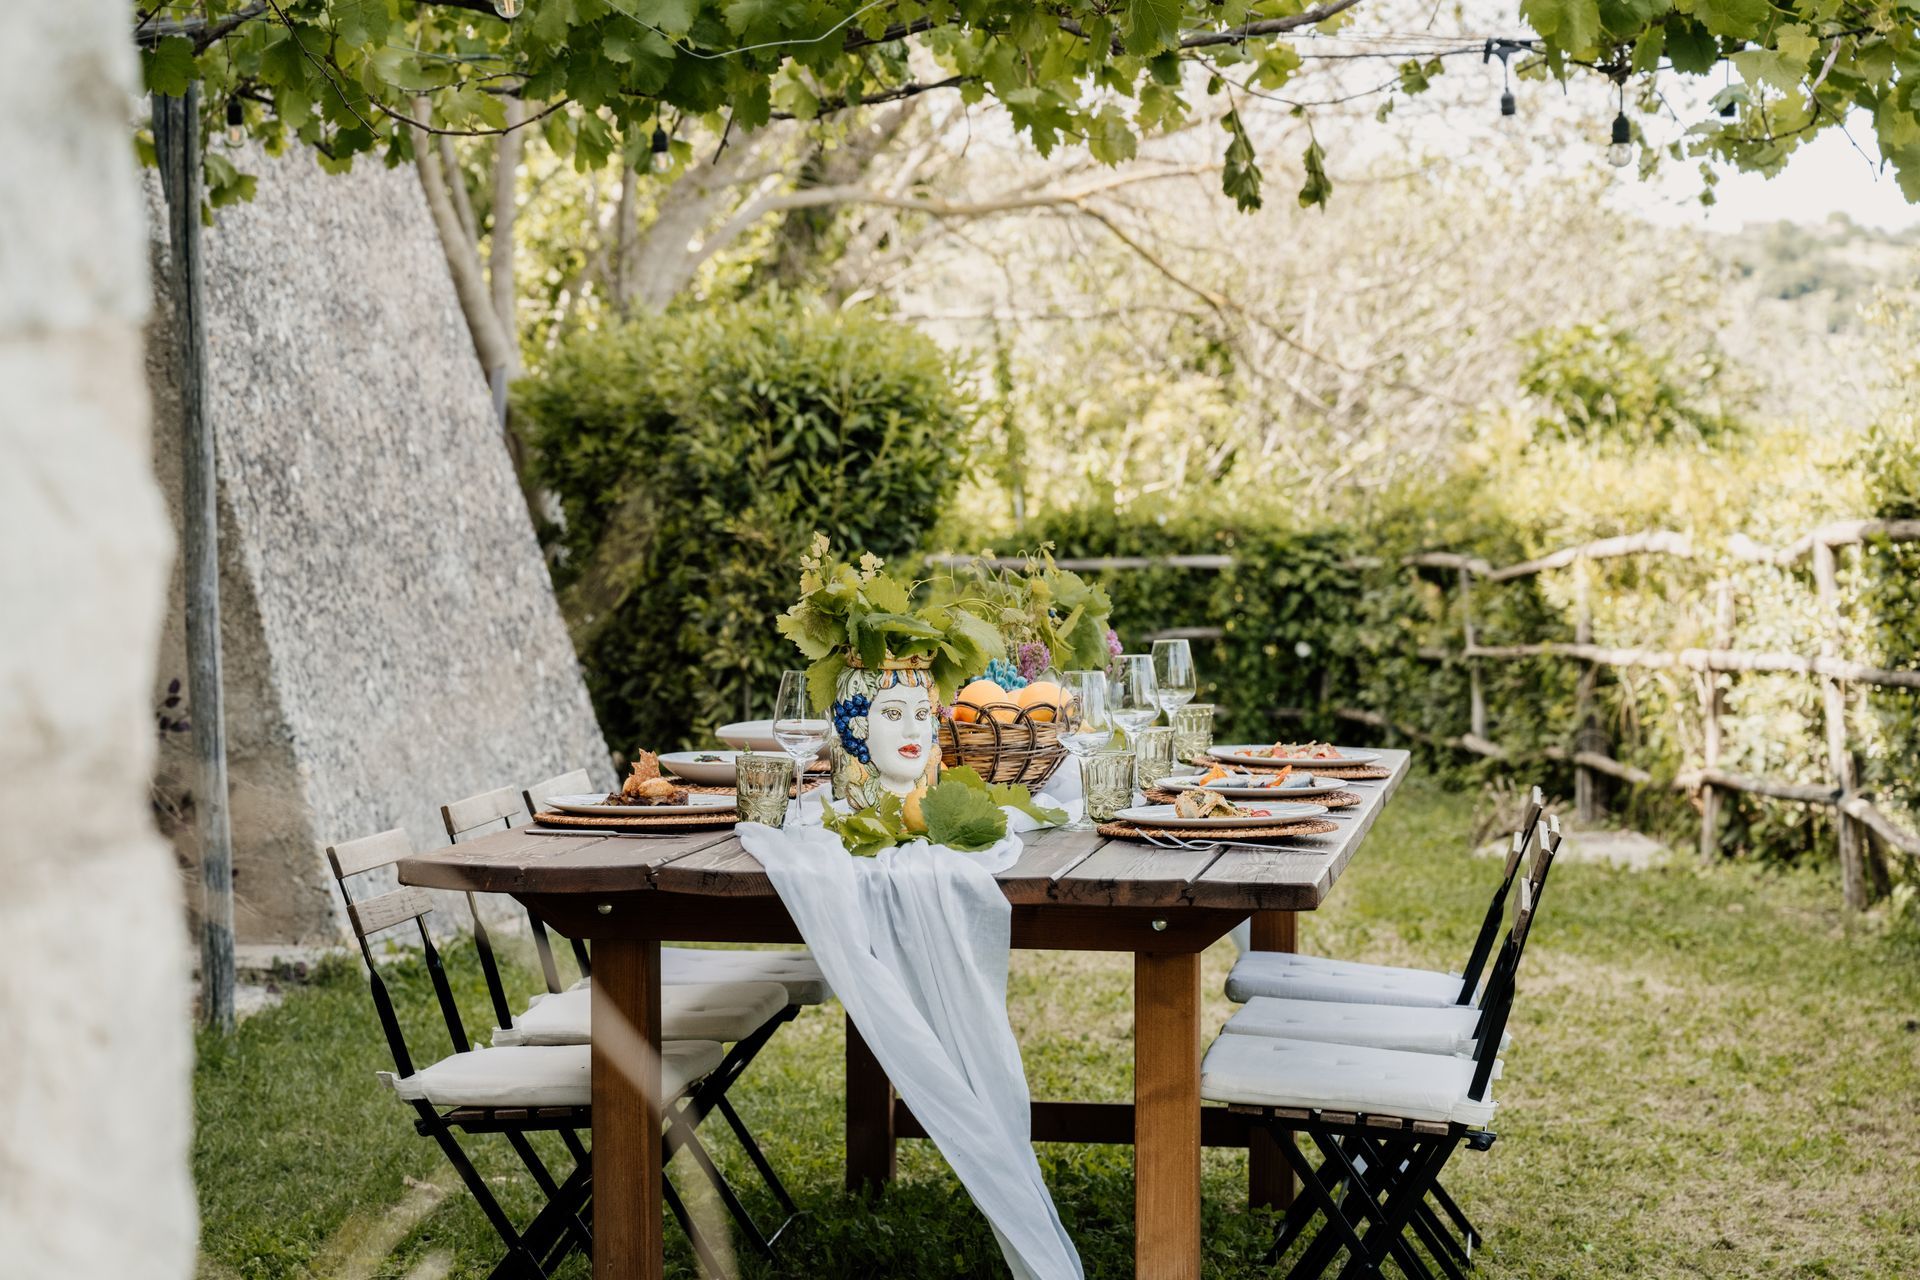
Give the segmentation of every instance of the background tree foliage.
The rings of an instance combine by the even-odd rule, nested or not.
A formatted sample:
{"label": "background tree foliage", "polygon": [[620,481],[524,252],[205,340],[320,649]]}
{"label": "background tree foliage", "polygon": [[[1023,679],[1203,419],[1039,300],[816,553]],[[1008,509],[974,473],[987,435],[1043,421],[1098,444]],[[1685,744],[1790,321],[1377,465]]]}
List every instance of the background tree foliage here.
{"label": "background tree foliage", "polygon": [[781,669],[795,664],[791,645],[771,624],[795,596],[799,555],[817,529],[836,542],[891,559],[912,550],[956,484],[968,450],[969,406],[954,388],[946,357],[915,331],[862,315],[821,315],[779,300],[583,333],[558,349],[541,374],[519,383],[517,403],[527,422],[535,477],[557,496],[565,516],[555,577],[603,727],[616,748],[662,750],[709,742],[708,730],[727,721],[768,712]]}
{"label": "background tree foliage", "polygon": [[[213,0],[152,4],[133,4],[149,88],[171,94],[202,78],[215,131],[234,102],[247,129],[279,148],[299,140],[337,167],[368,151],[404,160],[414,145],[405,121],[479,133],[507,127],[503,95],[518,96],[549,145],[591,169],[619,152],[632,164],[649,155],[656,129],[677,138],[690,120],[721,133],[749,133],[780,117],[810,120],[849,107],[951,89],[970,102],[994,98],[1018,132],[1042,154],[1077,146],[1107,165],[1133,158],[1143,138],[1182,126],[1204,98],[1282,92],[1303,63],[1289,32],[1332,31],[1374,0],[1065,0],[1041,7],[1024,0],[533,0],[515,22],[497,19],[488,0]],[[1561,78],[1591,72],[1650,91],[1659,75],[1708,76],[1727,62],[1739,77],[1715,101],[1733,109],[1694,128],[1684,150],[1693,155],[1772,173],[1812,134],[1864,111],[1908,198],[1920,200],[1920,127],[1910,78],[1920,62],[1913,8],[1902,0],[1842,5],[1834,0],[1521,0],[1518,13],[1535,34],[1521,71]],[[1221,189],[1245,210],[1262,203],[1260,159],[1236,112],[1223,118]],[[1324,204],[1331,192],[1321,140],[1310,134],[1302,147],[1300,204]],[[244,195],[244,176],[230,164],[211,166],[216,201]],[[1443,65],[1434,58],[1400,77],[1407,93],[1421,92]],[[676,163],[692,158],[685,141],[672,142]]]}

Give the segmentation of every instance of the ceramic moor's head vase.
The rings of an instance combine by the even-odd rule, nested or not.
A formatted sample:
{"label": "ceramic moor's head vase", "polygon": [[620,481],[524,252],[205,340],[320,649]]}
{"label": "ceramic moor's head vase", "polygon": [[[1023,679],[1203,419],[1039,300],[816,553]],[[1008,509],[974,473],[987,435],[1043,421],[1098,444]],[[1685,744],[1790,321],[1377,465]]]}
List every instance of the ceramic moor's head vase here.
{"label": "ceramic moor's head vase", "polygon": [[858,807],[872,806],[889,793],[903,798],[919,787],[936,782],[941,760],[937,742],[938,696],[928,659],[888,659],[877,669],[867,669],[854,660],[838,679],[831,715],[835,735],[829,740],[834,794]]}

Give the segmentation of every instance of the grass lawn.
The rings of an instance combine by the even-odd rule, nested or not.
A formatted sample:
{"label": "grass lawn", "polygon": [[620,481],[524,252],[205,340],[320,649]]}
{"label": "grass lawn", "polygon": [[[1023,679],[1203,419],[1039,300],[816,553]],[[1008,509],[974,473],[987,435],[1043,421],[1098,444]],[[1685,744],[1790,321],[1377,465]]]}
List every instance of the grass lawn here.
{"label": "grass lawn", "polygon": [[[1478,1273],[1487,1277],[1920,1276],[1920,947],[1842,915],[1831,875],[1678,867],[1632,873],[1565,863],[1556,869],[1523,969],[1494,1149],[1456,1155],[1448,1183],[1488,1236]],[[203,1277],[483,1277],[499,1253],[496,1240],[431,1143],[411,1132],[410,1111],[372,1077],[388,1062],[358,964],[329,964],[278,1008],[249,1020],[231,1043],[202,1040],[196,1082]],[[809,1010],[778,1035],[734,1095],[805,1211],[773,1269],[742,1260],[742,1275],[900,1277],[1005,1275],[987,1228],[929,1143],[902,1143],[899,1182],[871,1207],[841,1193],[842,1019],[837,1005]],[[1410,783],[1321,911],[1302,917],[1305,951],[1450,968],[1466,953],[1497,867],[1465,857],[1470,802]],[[1127,956],[1015,952],[1010,1009],[1036,1097],[1124,1099],[1130,1095],[1131,977]],[[1091,1278],[1131,1275],[1132,1178],[1127,1148],[1041,1146],[1041,1162]],[[1244,1153],[1206,1154],[1206,1275],[1251,1278],[1269,1226],[1245,1212]],[[402,960],[391,977],[424,1047],[434,1023],[423,970]],[[475,1141],[504,1198],[525,1207],[530,1189],[498,1138]],[[1206,955],[1207,1027],[1217,1027],[1231,1010],[1220,991],[1232,948],[1224,941]],[[449,962],[468,982],[469,1028],[491,1026],[471,956],[456,950]],[[696,1274],[678,1230],[670,1234],[669,1275]],[[711,1143],[731,1170],[745,1165],[717,1129]],[[519,990],[536,989],[523,962]]]}

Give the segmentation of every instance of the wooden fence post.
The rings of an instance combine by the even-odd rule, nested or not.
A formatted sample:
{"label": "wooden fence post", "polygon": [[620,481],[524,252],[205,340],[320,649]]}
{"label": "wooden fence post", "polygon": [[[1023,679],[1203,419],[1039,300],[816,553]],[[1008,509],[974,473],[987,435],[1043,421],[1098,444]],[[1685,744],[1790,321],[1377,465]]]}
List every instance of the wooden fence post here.
{"label": "wooden fence post", "polygon": [[[1720,763],[1722,740],[1721,718],[1725,704],[1724,689],[1720,674],[1709,669],[1702,672],[1703,768],[1708,771],[1716,770]],[[1699,856],[1702,864],[1711,864],[1718,854],[1722,791],[1711,782],[1703,783]],[[1714,606],[1713,649],[1724,650],[1731,647],[1734,618],[1734,602],[1731,583],[1722,580],[1713,587]]]}
{"label": "wooden fence post", "polygon": [[[1593,715],[1592,706],[1598,675],[1598,666],[1590,662],[1583,664],[1576,683],[1575,780],[1576,815],[1582,825],[1592,825],[1598,821],[1600,814],[1598,787],[1594,771],[1577,761],[1579,754],[1592,751]],[[1592,644],[1592,623],[1589,558],[1582,554],[1574,563],[1576,602],[1576,644]]]}
{"label": "wooden fence post", "polygon": [[[1845,683],[1836,676],[1821,674],[1821,681],[1829,773],[1834,786],[1847,796],[1855,790],[1854,764],[1847,743]],[[1823,657],[1837,657],[1840,625],[1835,547],[1817,536],[1811,548],[1820,616],[1820,652]],[[1864,910],[1867,905],[1863,852],[1864,834],[1860,823],[1838,807],[1834,819],[1839,848],[1845,905],[1851,910]]]}
{"label": "wooden fence post", "polygon": [[[1488,738],[1488,728],[1485,697],[1478,659],[1467,655],[1464,659],[1468,670],[1470,699],[1470,736],[1483,741]],[[1471,571],[1463,564],[1458,570],[1458,584],[1461,600],[1462,622],[1465,654],[1470,655],[1477,645],[1477,636],[1474,618],[1473,589]]]}

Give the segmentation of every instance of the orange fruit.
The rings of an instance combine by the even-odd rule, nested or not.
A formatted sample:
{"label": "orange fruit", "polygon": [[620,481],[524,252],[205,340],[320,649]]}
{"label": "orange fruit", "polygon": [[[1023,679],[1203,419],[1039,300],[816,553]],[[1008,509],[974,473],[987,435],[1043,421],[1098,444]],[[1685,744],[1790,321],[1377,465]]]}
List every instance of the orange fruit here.
{"label": "orange fruit", "polygon": [[1017,710],[1017,704],[1010,701],[1007,692],[993,681],[982,678],[974,681],[963,688],[957,696],[952,710],[955,719],[966,722],[977,722],[982,709],[1003,722],[1010,721]]}
{"label": "orange fruit", "polygon": [[1049,681],[1036,681],[1017,692],[1018,705],[1027,710],[1029,720],[1037,722],[1051,722],[1066,699],[1066,695],[1059,685]]}

